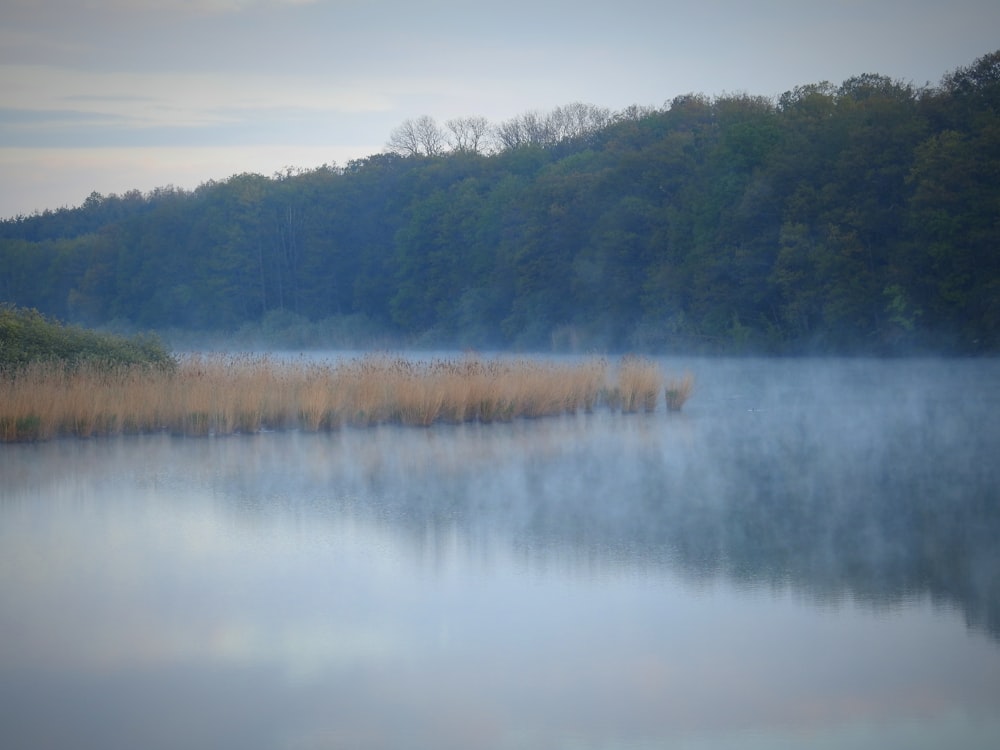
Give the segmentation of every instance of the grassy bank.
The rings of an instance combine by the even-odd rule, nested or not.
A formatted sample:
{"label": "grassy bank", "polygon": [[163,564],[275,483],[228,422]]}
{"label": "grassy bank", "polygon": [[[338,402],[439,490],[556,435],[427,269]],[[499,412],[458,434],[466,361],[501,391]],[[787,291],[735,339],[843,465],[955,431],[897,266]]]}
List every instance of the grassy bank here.
{"label": "grassy bank", "polygon": [[332,430],[344,425],[365,426],[379,424],[428,425],[438,422],[491,422],[590,411],[602,407],[628,412],[655,411],[662,392],[669,408],[679,409],[683,402],[668,396],[687,380],[668,381],[655,363],[637,358],[625,358],[614,368],[599,358],[571,364],[523,360],[465,358],[419,362],[393,356],[368,356],[334,365],[279,361],[264,357],[194,356],[178,360],[172,368],[154,368],[138,364],[115,365],[83,363],[71,369],[51,361],[38,361],[0,376],[0,441],[44,440],[59,436],[92,436],[166,431],[186,435],[227,434],[272,429]]}

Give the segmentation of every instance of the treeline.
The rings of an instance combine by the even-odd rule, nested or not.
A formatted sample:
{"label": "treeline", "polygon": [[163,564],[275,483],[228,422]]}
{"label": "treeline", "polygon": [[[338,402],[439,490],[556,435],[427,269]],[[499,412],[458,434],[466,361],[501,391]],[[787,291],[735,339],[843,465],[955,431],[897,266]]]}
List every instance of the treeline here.
{"label": "treeline", "polygon": [[[492,128],[479,117],[450,122],[444,131],[428,118],[407,122],[391,135],[392,151],[349,163],[267,177],[246,173],[186,191],[167,187],[146,194],[92,195],[80,206],[0,222],[0,299],[89,325],[204,331],[307,327],[313,332],[354,330],[407,343],[480,347],[641,349],[653,351],[896,352],[930,349],[967,353],[1000,351],[1000,51],[946,75],[937,86],[919,88],[879,75],[801,86],[774,100],[746,94],[678,97],[661,108],[634,108],[616,114],[580,104],[558,109],[558,117],[529,114]],[[422,148],[421,134],[435,139],[433,149]]]}

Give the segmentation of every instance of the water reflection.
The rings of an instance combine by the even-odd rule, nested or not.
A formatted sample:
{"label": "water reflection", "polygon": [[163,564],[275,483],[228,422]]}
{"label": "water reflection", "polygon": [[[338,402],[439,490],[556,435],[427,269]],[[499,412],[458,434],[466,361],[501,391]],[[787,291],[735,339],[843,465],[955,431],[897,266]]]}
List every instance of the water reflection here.
{"label": "water reflection", "polygon": [[1000,736],[1000,622],[998,580],[998,372],[991,363],[838,363],[818,370],[800,363],[719,362],[699,369],[700,393],[682,415],[592,415],[501,425],[345,431],[331,435],[289,433],[197,440],[161,436],[6,447],[0,452],[3,485],[0,509],[0,739],[6,747],[642,747],[830,746],[993,747]]}

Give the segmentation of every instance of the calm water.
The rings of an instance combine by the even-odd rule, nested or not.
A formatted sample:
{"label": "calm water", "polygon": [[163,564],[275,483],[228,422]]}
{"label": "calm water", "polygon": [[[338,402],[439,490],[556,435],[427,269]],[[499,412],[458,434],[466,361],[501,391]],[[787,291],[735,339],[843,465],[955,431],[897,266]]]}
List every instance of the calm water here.
{"label": "calm water", "polygon": [[696,372],[699,391],[681,415],[587,415],[507,424],[349,430],[327,435],[288,433],[197,439],[157,436],[0,446],[0,746],[7,748],[397,748],[422,750],[496,748],[997,748],[1000,740],[1000,362],[708,360],[667,363]]}

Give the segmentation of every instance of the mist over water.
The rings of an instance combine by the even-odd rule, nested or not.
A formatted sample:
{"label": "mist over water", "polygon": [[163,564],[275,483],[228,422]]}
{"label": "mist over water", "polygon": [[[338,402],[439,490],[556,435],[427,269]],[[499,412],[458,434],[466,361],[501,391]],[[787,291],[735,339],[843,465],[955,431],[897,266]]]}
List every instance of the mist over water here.
{"label": "mist over water", "polygon": [[1000,548],[1000,363],[989,360],[698,360],[664,362],[667,371],[693,370],[698,392],[680,414],[624,415],[602,412],[504,424],[344,430],[330,434],[282,433],[198,439],[154,436],[2,446],[0,458],[0,746],[9,747],[473,748],[678,747],[996,747],[1000,735]]}

